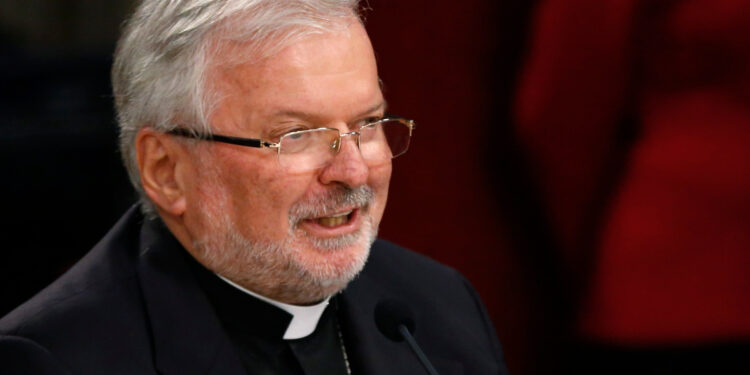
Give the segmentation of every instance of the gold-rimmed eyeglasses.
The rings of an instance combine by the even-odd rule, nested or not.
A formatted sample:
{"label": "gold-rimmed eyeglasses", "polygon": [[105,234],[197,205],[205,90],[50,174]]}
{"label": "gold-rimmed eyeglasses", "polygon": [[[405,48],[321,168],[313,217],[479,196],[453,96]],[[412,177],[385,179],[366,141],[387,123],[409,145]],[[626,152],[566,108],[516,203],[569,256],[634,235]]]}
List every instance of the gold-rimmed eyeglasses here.
{"label": "gold-rimmed eyeglasses", "polygon": [[167,132],[170,134],[197,139],[225,143],[247,147],[276,149],[280,165],[287,171],[294,173],[310,171],[324,166],[330,163],[339,151],[344,137],[353,137],[356,142],[364,161],[370,165],[377,165],[404,154],[408,149],[413,131],[416,127],[414,121],[401,117],[389,115],[381,119],[367,123],[354,131],[343,133],[334,128],[319,128],[294,131],[285,134],[280,137],[278,142],[272,142],[260,139],[245,138],[215,134],[209,135],[201,135],[185,128],[177,128]]}

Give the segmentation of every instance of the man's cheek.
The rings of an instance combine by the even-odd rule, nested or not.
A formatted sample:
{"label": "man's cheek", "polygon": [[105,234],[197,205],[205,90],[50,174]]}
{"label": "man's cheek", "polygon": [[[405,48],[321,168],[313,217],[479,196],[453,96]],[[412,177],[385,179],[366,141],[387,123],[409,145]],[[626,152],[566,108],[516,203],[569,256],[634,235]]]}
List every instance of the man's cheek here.
{"label": "man's cheek", "polygon": [[390,162],[385,164],[378,166],[371,167],[369,173],[369,182],[373,188],[384,186],[386,189],[391,177],[392,171],[392,167]]}

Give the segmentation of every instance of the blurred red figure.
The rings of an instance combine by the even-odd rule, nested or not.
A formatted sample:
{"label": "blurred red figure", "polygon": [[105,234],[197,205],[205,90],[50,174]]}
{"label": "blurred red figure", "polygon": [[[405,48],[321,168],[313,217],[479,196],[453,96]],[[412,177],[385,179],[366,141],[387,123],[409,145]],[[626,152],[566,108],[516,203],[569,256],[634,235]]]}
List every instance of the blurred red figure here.
{"label": "blurred red figure", "polygon": [[624,353],[639,353],[642,348],[664,354],[664,368],[674,368],[674,360],[697,372],[684,358],[700,361],[704,348],[719,356],[743,352],[750,341],[750,0],[612,0],[541,0],[536,10],[528,54],[515,105],[519,136],[530,160],[564,259],[563,268],[576,295],[574,333],[581,340]]}

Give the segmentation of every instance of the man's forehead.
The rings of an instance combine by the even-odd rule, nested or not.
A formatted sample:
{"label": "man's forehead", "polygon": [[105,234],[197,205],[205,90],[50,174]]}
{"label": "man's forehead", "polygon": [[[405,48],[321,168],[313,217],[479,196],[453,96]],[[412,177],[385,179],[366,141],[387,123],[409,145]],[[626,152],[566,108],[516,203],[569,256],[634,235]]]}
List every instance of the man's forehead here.
{"label": "man's forehead", "polygon": [[[225,105],[234,107],[223,109],[234,112],[235,122],[246,123],[259,116],[265,120],[300,119],[318,123],[325,123],[329,121],[352,120],[384,110],[385,105],[380,86],[374,54],[368,37],[362,25],[358,21],[348,22],[346,30],[308,36],[288,45],[276,54],[260,61],[252,61],[232,66],[224,66],[214,72],[214,84]],[[242,48],[225,51],[229,53],[242,54]]]}
{"label": "man's forehead", "polygon": [[[279,55],[290,54],[290,50],[312,39],[325,39],[335,37],[348,37],[355,36],[360,38],[365,37],[369,46],[369,37],[360,20],[353,15],[349,17],[332,20],[324,30],[316,28],[309,28],[301,27],[297,30],[292,26],[270,35],[262,39],[254,39],[252,34],[246,39],[229,35],[225,32],[215,31],[205,36],[209,40],[206,58],[210,67],[222,70],[229,70],[237,66],[250,64],[255,65],[262,65],[268,61],[278,59]],[[325,48],[330,49],[335,46],[330,45]]]}
{"label": "man's forehead", "polygon": [[232,78],[223,76],[230,76],[239,71],[251,69],[257,73],[256,82],[265,78],[272,78],[275,71],[284,70],[288,73],[294,70],[309,72],[317,67],[324,73],[338,64],[339,69],[352,68],[361,68],[363,64],[375,66],[375,57],[367,32],[357,18],[342,20],[332,25],[330,30],[323,32],[300,33],[289,35],[283,38],[274,38],[264,41],[244,41],[215,39],[207,53],[206,59],[209,61],[208,78]]}

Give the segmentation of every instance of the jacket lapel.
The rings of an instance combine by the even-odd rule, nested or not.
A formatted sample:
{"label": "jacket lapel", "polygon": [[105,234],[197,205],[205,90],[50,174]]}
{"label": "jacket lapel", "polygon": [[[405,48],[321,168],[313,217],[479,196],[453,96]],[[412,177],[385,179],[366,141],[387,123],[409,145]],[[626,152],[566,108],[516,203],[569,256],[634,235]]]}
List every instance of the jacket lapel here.
{"label": "jacket lapel", "polygon": [[164,374],[184,375],[213,374],[245,374],[243,367],[209,302],[192,275],[185,256],[189,256],[178,242],[163,226],[159,221],[146,221],[142,228],[138,275],[145,301],[146,310],[152,331],[155,361],[156,367]]}

